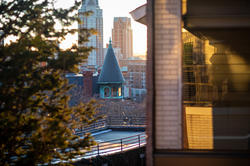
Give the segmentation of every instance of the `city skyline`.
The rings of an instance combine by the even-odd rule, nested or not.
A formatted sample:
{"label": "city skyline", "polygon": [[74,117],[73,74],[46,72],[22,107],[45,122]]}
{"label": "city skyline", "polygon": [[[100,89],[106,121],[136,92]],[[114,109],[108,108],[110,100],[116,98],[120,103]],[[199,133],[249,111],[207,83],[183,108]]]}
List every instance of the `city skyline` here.
{"label": "city skyline", "polygon": [[[146,3],[146,0],[125,0],[127,1],[121,0],[100,0],[99,3],[100,8],[103,10],[103,45],[105,46],[107,42],[108,44],[109,39],[112,35],[113,21],[114,17],[127,17],[131,18],[131,24],[133,32],[133,49],[134,55],[145,55],[146,53],[147,36],[146,32],[147,30],[146,26],[138,23],[134,21],[129,13],[130,12],[140,6]],[[61,45],[62,48],[66,48],[70,46],[73,43],[77,43],[77,35],[67,35],[65,40]],[[65,8],[69,6],[73,5],[73,1],[68,1],[58,0],[57,2],[57,6]],[[73,28],[77,28],[78,27],[77,23],[74,23]]]}

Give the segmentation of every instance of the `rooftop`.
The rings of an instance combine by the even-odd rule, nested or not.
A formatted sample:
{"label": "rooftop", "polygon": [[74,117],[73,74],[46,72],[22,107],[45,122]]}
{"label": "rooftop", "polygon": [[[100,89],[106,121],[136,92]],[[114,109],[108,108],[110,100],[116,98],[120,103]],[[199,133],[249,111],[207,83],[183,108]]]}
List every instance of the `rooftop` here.
{"label": "rooftop", "polygon": [[111,40],[110,41],[106,56],[105,57],[104,63],[101,71],[100,76],[98,80],[99,83],[121,83],[125,81],[120,69],[118,62],[115,56],[114,51],[112,47]]}

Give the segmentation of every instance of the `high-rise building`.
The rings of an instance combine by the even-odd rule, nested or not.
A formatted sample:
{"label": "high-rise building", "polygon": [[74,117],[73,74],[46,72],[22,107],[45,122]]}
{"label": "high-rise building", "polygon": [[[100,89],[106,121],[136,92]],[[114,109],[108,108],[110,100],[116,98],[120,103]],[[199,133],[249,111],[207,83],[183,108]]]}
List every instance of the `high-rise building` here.
{"label": "high-rise building", "polygon": [[112,32],[112,36],[113,44],[114,48],[120,48],[123,56],[123,59],[126,59],[133,56],[133,43],[132,34],[131,23],[131,19],[126,17],[115,17],[114,20]]}
{"label": "high-rise building", "polygon": [[[98,2],[98,0],[83,0],[82,2],[82,6],[78,12],[79,17],[81,21],[81,22],[78,26],[79,29],[84,28],[90,29],[91,28],[96,29],[98,33],[97,35],[93,35],[90,37],[89,38],[89,42],[86,43],[85,46],[92,47],[96,48],[90,53],[90,55],[88,57],[87,65],[96,66],[96,67],[101,66],[102,66],[104,60],[103,47],[103,22],[102,9],[100,9]],[[88,11],[92,11],[93,13],[89,16],[84,15],[85,11],[86,13]],[[79,45],[80,46],[81,46],[80,42]]]}

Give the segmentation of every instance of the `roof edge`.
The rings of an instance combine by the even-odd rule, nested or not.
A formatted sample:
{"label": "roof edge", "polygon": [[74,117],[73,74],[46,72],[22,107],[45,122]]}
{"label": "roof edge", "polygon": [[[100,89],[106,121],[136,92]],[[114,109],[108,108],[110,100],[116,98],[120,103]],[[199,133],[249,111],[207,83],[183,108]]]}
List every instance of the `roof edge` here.
{"label": "roof edge", "polygon": [[125,82],[125,81],[121,82],[96,82],[99,84],[121,84]]}

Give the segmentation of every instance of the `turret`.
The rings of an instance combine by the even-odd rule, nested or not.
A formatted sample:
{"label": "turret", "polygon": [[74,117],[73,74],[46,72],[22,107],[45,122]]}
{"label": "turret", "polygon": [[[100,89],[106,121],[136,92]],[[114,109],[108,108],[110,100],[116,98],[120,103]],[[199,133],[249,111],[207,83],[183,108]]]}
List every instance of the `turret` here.
{"label": "turret", "polygon": [[102,69],[98,80],[98,84],[100,85],[100,98],[109,99],[122,99],[123,97],[123,85],[122,85],[125,81],[123,76],[120,70],[120,68],[112,47],[112,43],[110,39],[109,45]]}

